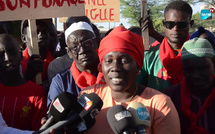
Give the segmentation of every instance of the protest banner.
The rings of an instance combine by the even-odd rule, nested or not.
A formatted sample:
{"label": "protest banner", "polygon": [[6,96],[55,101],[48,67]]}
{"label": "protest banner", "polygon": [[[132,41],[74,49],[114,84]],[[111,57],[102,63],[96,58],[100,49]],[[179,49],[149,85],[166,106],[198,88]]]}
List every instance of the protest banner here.
{"label": "protest banner", "polygon": [[61,17],[78,16],[85,15],[85,7],[84,0],[0,0],[0,17],[1,21],[19,20],[26,19],[35,19],[50,18]]}
{"label": "protest banner", "polygon": [[[85,0],[85,15],[93,22],[120,22],[120,0]],[[62,17],[64,18],[60,18],[60,22],[66,22],[67,17]]]}

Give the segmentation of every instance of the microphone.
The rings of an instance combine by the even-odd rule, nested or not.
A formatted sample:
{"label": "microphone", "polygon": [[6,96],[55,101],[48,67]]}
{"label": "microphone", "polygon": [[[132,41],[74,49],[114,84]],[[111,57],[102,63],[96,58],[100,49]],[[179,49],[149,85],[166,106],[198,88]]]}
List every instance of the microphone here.
{"label": "microphone", "polygon": [[83,109],[79,114],[79,115],[82,120],[83,121],[79,124],[78,128],[78,132],[83,132],[87,130],[92,127],[95,123],[96,122],[95,117],[100,111],[103,105],[103,101],[101,99],[97,94],[93,93],[88,94],[84,93],[82,93],[78,98],[78,100],[77,100],[79,104],[83,107]]}
{"label": "microphone", "polygon": [[148,111],[144,105],[142,103],[138,102],[132,102],[127,106],[128,112],[129,110],[134,119],[135,128],[136,134],[146,134],[146,127],[150,127],[150,116]]}
{"label": "microphone", "polygon": [[55,97],[55,98],[50,108],[49,114],[51,115],[47,120],[45,124],[41,126],[42,127],[38,130],[44,130],[48,128],[57,122],[64,119],[69,113],[71,110],[76,109],[77,111],[81,111],[82,107],[77,103],[77,96],[73,95],[70,93],[66,92],[62,92],[62,93]]}
{"label": "microphone", "polygon": [[116,105],[108,109],[107,114],[107,119],[109,124],[111,128],[114,132],[116,134],[134,134],[132,130],[134,126],[134,121],[132,115],[130,113],[124,106],[120,105]]}
{"label": "microphone", "polygon": [[81,118],[85,121],[87,121],[91,119],[94,119],[97,114],[98,114],[101,109],[103,105],[103,101],[101,99],[97,94],[93,93],[88,94],[84,93],[83,94],[79,96],[78,101],[78,102],[83,108],[83,110],[79,113],[81,114],[79,114]]}
{"label": "microphone", "polygon": [[[47,134],[49,133],[51,129],[57,130],[61,129],[66,126],[74,126],[78,128],[78,132],[84,132],[95,124],[95,117],[99,112],[101,109],[103,105],[103,101],[101,100],[99,96],[94,93],[88,94],[85,93],[78,97],[77,101],[76,101],[78,105],[75,106],[81,107],[82,110],[76,110],[76,108],[72,108],[72,109],[66,118],[63,120],[58,121],[57,123],[48,128],[40,134]],[[56,117],[54,116],[53,116],[54,118]],[[80,109],[79,107],[78,109]],[[62,114],[61,116],[63,116]]]}

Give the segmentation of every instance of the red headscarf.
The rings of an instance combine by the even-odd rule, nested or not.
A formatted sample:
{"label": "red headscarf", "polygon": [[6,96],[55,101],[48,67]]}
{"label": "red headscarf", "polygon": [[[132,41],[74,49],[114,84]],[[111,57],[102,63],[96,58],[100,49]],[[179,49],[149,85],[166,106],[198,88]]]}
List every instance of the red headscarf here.
{"label": "red headscarf", "polygon": [[103,38],[101,42],[98,50],[98,54],[100,61],[101,65],[105,55],[109,53],[109,52],[116,51],[120,52],[125,53],[131,56],[135,59],[137,63],[140,68],[141,69],[143,65],[144,52],[144,48],[143,41],[141,36],[130,31],[123,27],[119,26],[115,28],[104,38]]}

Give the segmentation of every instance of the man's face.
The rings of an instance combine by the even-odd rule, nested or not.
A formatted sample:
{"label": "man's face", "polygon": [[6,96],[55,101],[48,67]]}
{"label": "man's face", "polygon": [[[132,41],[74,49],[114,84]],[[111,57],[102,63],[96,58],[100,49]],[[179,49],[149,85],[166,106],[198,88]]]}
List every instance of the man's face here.
{"label": "man's face", "polygon": [[202,93],[207,90],[210,90],[212,86],[213,88],[214,78],[214,67],[212,58],[204,57],[200,57],[198,58],[194,58],[186,59],[182,60],[183,69],[184,75],[187,81],[191,88],[194,92]]}
{"label": "man's face", "polygon": [[69,35],[67,43],[68,51],[69,56],[73,58],[75,62],[77,67],[80,67],[84,69],[89,69],[96,64],[97,65],[99,60],[98,59],[98,55],[96,51],[97,47],[98,49],[97,43],[95,39],[95,35],[89,31],[83,30],[78,30],[80,31],[76,31]]}
{"label": "man's face", "polygon": [[138,66],[136,62],[132,57],[127,54],[120,52],[115,51],[109,53],[104,56],[102,64],[102,70],[106,83],[110,86],[113,91],[118,92],[122,92],[128,90],[136,80],[136,75],[138,72]]}
{"label": "man's face", "polygon": [[[46,53],[50,42],[49,43],[50,39],[49,30],[48,26],[42,23],[38,25],[37,23],[37,30],[38,40],[39,52],[41,56],[41,57],[45,58],[46,57]],[[25,31],[24,33],[26,45],[27,45],[29,55],[31,56],[33,53],[33,49],[31,45],[30,35],[30,31],[29,27],[26,27],[24,31]]]}
{"label": "man's face", "polygon": [[0,66],[0,70],[6,72],[14,72],[19,71],[19,68],[21,59],[21,55],[19,51],[19,47],[17,43],[13,40],[12,39],[10,40],[7,39],[6,41],[2,38],[0,36],[0,64],[1,62]]}
{"label": "man's face", "polygon": [[[167,13],[166,11],[164,23],[167,25],[164,24],[165,30],[165,34],[168,40],[168,41],[172,47],[179,46],[181,47],[186,40],[189,33],[189,29],[190,23],[193,23],[193,21],[190,22],[190,16],[184,12],[183,11],[179,11],[170,9]],[[177,25],[171,25],[175,23],[173,22],[178,22]],[[172,27],[173,26],[175,27]]]}

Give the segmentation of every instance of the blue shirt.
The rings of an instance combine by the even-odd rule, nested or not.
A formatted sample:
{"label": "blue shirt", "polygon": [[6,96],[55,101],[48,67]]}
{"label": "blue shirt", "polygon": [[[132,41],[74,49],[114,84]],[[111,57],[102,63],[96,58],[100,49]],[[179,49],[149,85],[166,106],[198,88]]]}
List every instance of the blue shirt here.
{"label": "blue shirt", "polygon": [[65,71],[57,74],[55,77],[54,76],[50,85],[47,99],[47,107],[48,109],[51,103],[53,99],[54,100],[56,96],[57,96],[61,93],[64,92],[68,92],[74,95],[77,95],[78,96],[80,91],[82,90],[81,88],[76,85],[78,84],[76,84],[71,71],[69,70],[71,69],[69,69]]}

